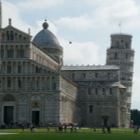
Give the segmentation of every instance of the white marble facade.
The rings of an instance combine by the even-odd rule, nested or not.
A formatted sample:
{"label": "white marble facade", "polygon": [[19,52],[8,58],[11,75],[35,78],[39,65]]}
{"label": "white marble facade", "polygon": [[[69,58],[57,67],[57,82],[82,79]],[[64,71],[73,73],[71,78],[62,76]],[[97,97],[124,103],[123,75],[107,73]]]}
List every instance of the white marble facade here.
{"label": "white marble facade", "polygon": [[[55,123],[77,123],[82,126],[95,126],[110,125],[120,127],[129,127],[130,121],[130,105],[132,81],[133,62],[134,52],[130,47],[131,41],[131,36],[127,35],[119,34],[110,37],[114,38],[111,43],[117,42],[117,46],[113,44],[107,51],[107,65],[91,66],[63,66],[63,50],[56,38],[48,29],[49,24],[45,21],[43,24],[43,28],[32,40],[30,34],[24,32],[14,27],[10,18],[9,25],[2,29],[1,35],[0,62],[1,60],[0,83],[0,123],[4,123],[9,124],[13,122],[16,123],[32,123],[36,125],[40,124]],[[123,63],[120,59],[125,57],[125,61]],[[127,67],[127,69],[123,69],[124,63]],[[122,42],[121,46],[118,42]],[[120,46],[124,47],[123,50]]]}

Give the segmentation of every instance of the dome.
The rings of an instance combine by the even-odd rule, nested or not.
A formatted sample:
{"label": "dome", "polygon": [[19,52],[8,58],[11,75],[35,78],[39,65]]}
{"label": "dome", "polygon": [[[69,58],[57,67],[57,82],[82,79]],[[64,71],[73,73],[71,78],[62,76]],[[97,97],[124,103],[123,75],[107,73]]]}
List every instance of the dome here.
{"label": "dome", "polygon": [[42,30],[38,33],[37,34],[34,38],[33,41],[33,43],[40,47],[44,47],[43,48],[48,46],[49,47],[60,47],[60,45],[57,39],[53,33],[48,30],[48,26],[49,26],[47,22],[46,23],[46,19],[45,21],[42,26],[43,26],[43,30]]}

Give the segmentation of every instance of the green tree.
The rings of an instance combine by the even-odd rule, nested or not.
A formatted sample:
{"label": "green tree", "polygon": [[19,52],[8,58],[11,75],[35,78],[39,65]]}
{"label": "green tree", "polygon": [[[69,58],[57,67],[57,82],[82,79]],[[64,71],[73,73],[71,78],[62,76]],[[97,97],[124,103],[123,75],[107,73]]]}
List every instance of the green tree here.
{"label": "green tree", "polygon": [[132,109],[134,110],[131,110],[131,120],[133,120],[133,125],[139,125],[140,127],[140,111],[136,109]]}

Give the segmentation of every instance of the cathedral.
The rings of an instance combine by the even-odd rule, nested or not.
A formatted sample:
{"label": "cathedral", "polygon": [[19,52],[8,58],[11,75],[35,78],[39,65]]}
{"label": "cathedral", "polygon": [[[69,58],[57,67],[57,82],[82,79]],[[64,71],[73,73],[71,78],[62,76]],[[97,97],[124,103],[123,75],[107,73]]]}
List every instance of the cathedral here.
{"label": "cathedral", "polygon": [[57,38],[49,29],[49,25],[46,20],[42,25],[42,29],[32,38],[30,34],[20,30],[13,26],[10,18],[8,25],[1,26],[2,17],[0,12],[0,63],[1,67],[0,74],[0,123],[10,124],[11,122],[16,123],[31,123],[37,125],[51,123],[56,124],[60,122],[63,123],[76,123],[80,126],[85,126],[89,127],[94,126],[98,127],[110,125],[116,127],[124,127],[128,128],[130,125],[130,114],[132,90],[132,86],[134,55],[134,51],[131,46],[131,42],[132,36],[127,34],[119,33],[110,35],[111,41],[110,48],[107,49],[105,65],[71,66],[63,66],[63,48],[57,39]]}

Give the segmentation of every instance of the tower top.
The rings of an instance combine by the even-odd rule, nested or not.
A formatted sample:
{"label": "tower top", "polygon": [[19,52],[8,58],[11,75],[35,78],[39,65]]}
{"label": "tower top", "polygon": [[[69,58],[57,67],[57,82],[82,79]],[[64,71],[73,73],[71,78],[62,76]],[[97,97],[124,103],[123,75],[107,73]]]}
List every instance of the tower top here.
{"label": "tower top", "polygon": [[131,45],[132,35],[124,34],[112,34],[111,37],[111,48],[120,49],[131,49]]}

